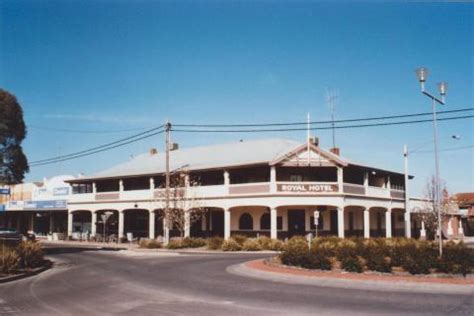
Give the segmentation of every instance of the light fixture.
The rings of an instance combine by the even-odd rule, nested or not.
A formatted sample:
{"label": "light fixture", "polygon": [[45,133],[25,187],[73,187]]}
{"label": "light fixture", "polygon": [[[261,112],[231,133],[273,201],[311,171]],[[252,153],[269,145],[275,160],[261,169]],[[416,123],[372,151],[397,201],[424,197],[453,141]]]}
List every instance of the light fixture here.
{"label": "light fixture", "polygon": [[447,82],[441,82],[439,83],[438,84],[438,88],[439,92],[442,96],[446,95],[448,87],[448,86]]}
{"label": "light fixture", "polygon": [[428,76],[429,72],[428,68],[424,67],[421,67],[415,70],[417,77],[420,82],[425,82]]}
{"label": "light fixture", "polygon": [[425,82],[428,76],[429,72],[428,68],[424,67],[421,67],[417,69],[416,68],[415,72],[418,79],[420,83],[422,93],[423,92],[425,91]]}

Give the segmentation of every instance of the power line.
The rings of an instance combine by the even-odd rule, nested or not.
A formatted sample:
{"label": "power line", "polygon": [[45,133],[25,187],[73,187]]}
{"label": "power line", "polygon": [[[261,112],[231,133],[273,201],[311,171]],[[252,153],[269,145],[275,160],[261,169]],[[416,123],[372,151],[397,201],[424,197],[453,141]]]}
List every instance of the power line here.
{"label": "power line", "polygon": [[[445,152],[461,150],[472,148],[474,148],[474,145],[467,145],[469,146],[454,147],[450,148],[440,149],[439,152]],[[424,150],[415,152],[416,153],[431,153],[434,151],[432,150]]]}
{"label": "power line", "polygon": [[143,130],[146,128],[134,128],[115,130],[85,130],[67,129],[50,127],[34,125],[29,125],[26,127],[30,128],[49,131],[58,132],[78,133],[87,134],[107,134],[116,133],[127,132],[134,131]]}
{"label": "power line", "polygon": [[[287,123],[274,123],[252,124],[175,124],[172,126],[181,127],[225,127],[257,127],[284,126],[301,125],[305,125],[309,122],[291,122]],[[425,112],[421,113],[387,116],[385,116],[362,118],[350,119],[322,121],[313,121],[309,124],[328,124],[337,123],[358,122],[376,120],[386,120],[399,118],[403,118],[423,116],[432,115],[432,112]],[[469,108],[457,109],[454,110],[438,111],[437,114],[440,115],[452,113],[456,113],[469,111],[473,111],[474,109],[473,107]]]}
{"label": "power line", "polygon": [[[241,132],[245,133],[254,132],[278,132],[283,131],[287,132],[298,131],[304,131],[308,128],[276,128],[274,129],[173,129],[174,132],[189,132],[214,133],[212,132],[221,133],[236,133]],[[360,128],[382,126],[398,125],[431,122],[433,121],[430,119],[425,119],[423,120],[402,121],[394,122],[378,123],[353,125],[335,126],[334,129]],[[442,121],[455,120],[461,119],[474,118],[474,115],[469,115],[465,116],[461,116],[442,118],[438,118],[438,121]],[[327,127],[311,127],[310,130],[324,130],[333,129],[332,125]]]}
{"label": "power line", "polygon": [[104,148],[74,156],[66,158],[57,159],[53,161],[49,161],[40,163],[31,163],[30,166],[34,167],[39,166],[57,163],[59,162],[71,160],[91,155],[98,153],[116,148],[130,144],[150,137],[160,134],[164,132],[164,130],[163,130],[147,135],[143,136],[139,138],[131,140],[112,146]]}
{"label": "power line", "polygon": [[132,135],[133,136],[126,137],[113,142],[104,144],[84,150],[77,152],[72,153],[65,155],[53,157],[51,158],[43,159],[31,162],[30,164],[33,164],[45,162],[62,158],[66,158],[72,156],[73,156],[91,151],[103,148],[104,147],[113,145],[144,135],[163,128],[164,124],[159,126],[140,133]]}

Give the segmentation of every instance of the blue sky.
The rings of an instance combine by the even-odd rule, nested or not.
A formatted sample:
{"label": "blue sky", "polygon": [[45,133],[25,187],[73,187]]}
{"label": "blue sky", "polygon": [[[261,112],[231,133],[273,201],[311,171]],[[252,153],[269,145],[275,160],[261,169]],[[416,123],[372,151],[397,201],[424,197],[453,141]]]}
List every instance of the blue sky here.
{"label": "blue sky", "polygon": [[[15,94],[23,106],[28,129],[24,147],[30,161],[56,156],[102,144],[163,123],[168,118],[174,123],[260,123],[304,121],[308,111],[314,121],[331,117],[325,102],[325,88],[330,87],[340,91],[335,115],[338,119],[425,112],[430,110],[430,101],[421,95],[413,70],[422,64],[432,71],[426,87],[435,91],[435,83],[442,80],[449,81],[448,104],[444,109],[473,107],[473,29],[474,5],[467,3],[457,3],[295,2],[246,2],[98,1],[1,1],[0,8],[0,86]],[[403,171],[402,144],[424,151],[432,151],[432,128],[430,123],[389,127],[337,130],[337,143],[343,155],[357,162]],[[76,160],[32,168],[26,180],[35,180],[59,174],[93,173],[154,147],[163,150],[163,139],[161,135],[125,147]],[[472,148],[441,152],[441,173],[451,191],[472,191],[474,187],[474,152]],[[183,147],[252,138],[285,137],[304,141],[305,132],[281,133],[256,134],[173,134],[173,139]],[[474,142],[473,119],[440,122],[440,145],[441,149],[471,146]],[[422,195],[424,184],[434,169],[433,152],[418,152],[410,157],[410,172],[416,176],[412,185],[415,195]],[[48,131],[40,127],[96,131],[117,131],[123,132],[94,134]],[[317,131],[323,147],[331,147],[331,132]],[[451,139],[454,134],[462,136],[460,140]]]}

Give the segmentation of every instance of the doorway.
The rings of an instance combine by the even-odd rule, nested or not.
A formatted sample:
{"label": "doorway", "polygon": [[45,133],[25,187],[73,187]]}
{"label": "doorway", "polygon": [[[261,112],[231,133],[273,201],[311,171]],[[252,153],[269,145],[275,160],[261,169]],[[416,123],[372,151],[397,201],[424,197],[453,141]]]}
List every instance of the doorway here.
{"label": "doorway", "polygon": [[301,235],[299,236],[305,235],[305,210],[288,210],[288,237],[291,238],[291,237],[297,235]]}

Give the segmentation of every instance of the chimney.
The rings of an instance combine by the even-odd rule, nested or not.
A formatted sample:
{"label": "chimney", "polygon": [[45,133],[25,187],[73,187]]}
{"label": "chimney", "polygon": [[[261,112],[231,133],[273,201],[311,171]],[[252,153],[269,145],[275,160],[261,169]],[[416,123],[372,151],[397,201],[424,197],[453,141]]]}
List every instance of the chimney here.
{"label": "chimney", "polygon": [[310,139],[310,143],[318,147],[319,145],[319,138],[317,137],[311,136]]}
{"label": "chimney", "polygon": [[170,151],[178,150],[179,148],[179,147],[178,143],[171,143],[170,146]]}
{"label": "chimney", "polygon": [[332,148],[331,147],[330,152],[338,156],[340,155],[340,148],[336,147]]}
{"label": "chimney", "polygon": [[156,148],[152,148],[149,150],[149,154],[152,156],[158,153],[157,149]]}

